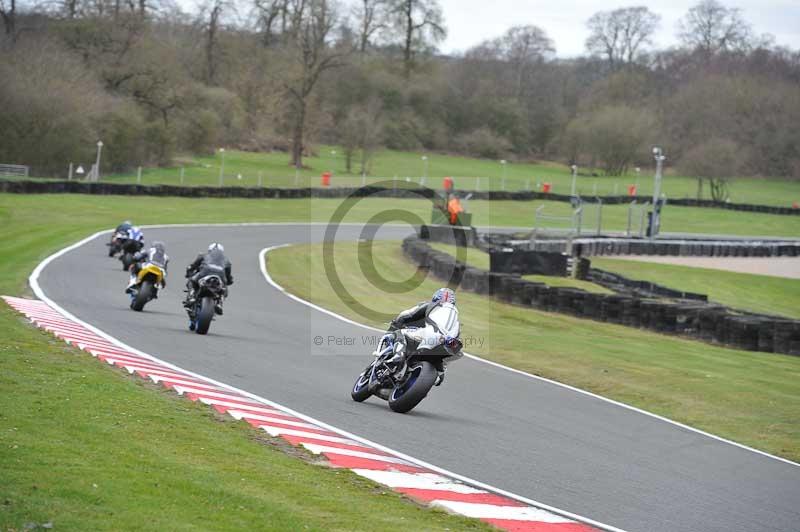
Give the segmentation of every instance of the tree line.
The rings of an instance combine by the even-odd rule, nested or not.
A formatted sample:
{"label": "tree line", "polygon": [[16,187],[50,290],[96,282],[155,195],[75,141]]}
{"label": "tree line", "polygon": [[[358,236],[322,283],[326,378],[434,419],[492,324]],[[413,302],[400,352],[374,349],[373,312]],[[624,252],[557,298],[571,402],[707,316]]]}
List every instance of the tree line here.
{"label": "tree line", "polygon": [[341,145],[350,171],[369,174],[372,154],[379,148],[437,151],[509,160],[555,159],[606,175],[619,175],[638,165],[650,164],[649,149],[657,143],[667,151],[669,163],[709,184],[714,195],[722,195],[719,179],[734,175],[800,177],[800,52],[775,45],[769,36],[756,34],[741,12],[714,0],[701,0],[684,15],[677,30],[679,46],[656,50],[652,39],[661,23],[659,15],[640,5],[587,15],[586,54],[576,58],[560,58],[546,29],[532,24],[516,26],[457,55],[443,55],[437,51],[448,31],[437,0],[202,0],[187,14],[169,0],[0,0],[0,161],[30,164],[38,175],[62,175],[69,160],[90,160],[96,140],[104,140],[104,170],[122,170],[144,164],[167,164],[181,153],[210,153],[219,146],[286,151],[288,165],[300,167],[317,142]]}

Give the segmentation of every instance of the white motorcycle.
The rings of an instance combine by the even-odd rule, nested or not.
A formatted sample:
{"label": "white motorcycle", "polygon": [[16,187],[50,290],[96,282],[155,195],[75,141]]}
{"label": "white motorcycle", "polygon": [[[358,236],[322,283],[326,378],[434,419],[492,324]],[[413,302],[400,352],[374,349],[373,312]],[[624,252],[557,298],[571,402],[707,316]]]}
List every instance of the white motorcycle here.
{"label": "white motorcycle", "polygon": [[[443,305],[434,309],[426,319],[425,327],[404,328],[396,333],[390,332],[382,336],[374,353],[375,359],[359,376],[352,389],[351,398],[359,403],[374,395],[387,401],[392,410],[399,413],[406,413],[418,405],[427,395],[436,382],[438,375],[443,372],[445,363],[461,356],[460,326],[457,309],[451,305]],[[396,363],[396,334],[403,334],[407,341],[416,344],[416,348]]]}

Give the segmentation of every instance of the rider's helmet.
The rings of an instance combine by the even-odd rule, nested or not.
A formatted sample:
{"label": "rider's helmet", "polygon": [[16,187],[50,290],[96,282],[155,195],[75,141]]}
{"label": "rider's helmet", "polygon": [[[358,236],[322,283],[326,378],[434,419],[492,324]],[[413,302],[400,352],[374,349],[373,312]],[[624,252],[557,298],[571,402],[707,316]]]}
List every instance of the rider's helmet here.
{"label": "rider's helmet", "polygon": [[224,248],[222,244],[214,242],[215,243],[211,243],[208,247],[208,251],[210,252],[215,250],[219,250],[220,252],[224,252]]}
{"label": "rider's helmet", "polygon": [[432,302],[437,303],[449,303],[455,306],[456,302],[455,293],[452,289],[443,287],[437,290],[434,294],[432,298]]}
{"label": "rider's helmet", "polygon": [[152,247],[159,251],[163,253],[165,250],[165,245],[163,242],[159,241],[154,241],[152,245]]}

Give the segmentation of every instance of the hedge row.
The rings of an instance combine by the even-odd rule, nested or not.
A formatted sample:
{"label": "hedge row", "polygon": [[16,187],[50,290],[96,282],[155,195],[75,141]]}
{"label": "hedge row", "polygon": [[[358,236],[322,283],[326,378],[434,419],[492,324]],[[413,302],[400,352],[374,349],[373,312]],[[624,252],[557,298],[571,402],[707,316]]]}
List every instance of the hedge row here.
{"label": "hedge row", "polygon": [[282,199],[364,197],[370,196],[402,198],[433,198],[433,191],[429,189],[396,189],[380,187],[312,188],[292,188],[191,186],[193,187],[165,185],[145,185],[99,182],[59,181],[13,180],[0,180],[0,192],[29,194],[38,193],[73,193],[103,195],[136,195],[159,196],[233,198],[257,198]]}
{"label": "hedge row", "polygon": [[800,321],[779,319],[763,316],[737,314],[724,307],[692,302],[678,303],[657,301],[622,295],[597,294],[574,288],[552,287],[542,283],[527,281],[516,275],[488,272],[457,262],[453,256],[432,249],[428,244],[416,237],[407,237],[402,244],[404,254],[421,267],[426,268],[450,286],[497,298],[501,301],[538,309],[569,314],[578,317],[648,329],[662,333],[683,335],[740,349],[800,355]]}
{"label": "hedge row", "polygon": [[[800,241],[794,241],[690,240],[672,240],[658,239],[654,240],[614,238],[580,238],[572,240],[572,255],[577,256],[631,255],[690,256],[723,257],[773,257],[782,256],[793,257],[800,256]],[[528,244],[528,249],[538,251],[565,252],[568,246],[568,239],[554,239],[552,240],[537,240]]]}
{"label": "hedge row", "polygon": [[[308,197],[331,198],[378,195],[389,197],[433,197],[432,189],[418,188],[411,192],[407,189],[399,188],[371,187],[300,188],[212,187],[194,187],[163,185],[144,185],[113,183],[92,183],[77,181],[42,181],[32,180],[0,180],[0,192],[19,193],[66,193],[203,197],[274,198],[303,198]],[[710,200],[675,199],[669,201],[669,205],[723,209],[785,215],[800,215],[800,209],[763,205],[714,202]],[[472,191],[472,199],[489,200],[510,200],[521,201],[542,200],[570,202],[572,197],[567,195],[525,191],[514,192],[506,191]],[[583,201],[591,203],[599,199],[605,204],[627,204],[636,199],[640,204],[651,199],[643,196],[634,197],[624,195],[620,196],[603,196],[596,198],[583,198]]]}

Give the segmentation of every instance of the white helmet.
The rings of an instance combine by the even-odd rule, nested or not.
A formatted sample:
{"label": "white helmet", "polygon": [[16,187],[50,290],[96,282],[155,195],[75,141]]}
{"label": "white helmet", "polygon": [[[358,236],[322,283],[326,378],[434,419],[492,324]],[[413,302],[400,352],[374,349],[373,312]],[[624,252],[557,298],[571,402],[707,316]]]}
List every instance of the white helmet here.
{"label": "white helmet", "polygon": [[224,248],[223,245],[215,242],[211,243],[208,247],[208,252],[212,251],[216,249],[220,251],[220,252],[224,252]]}

